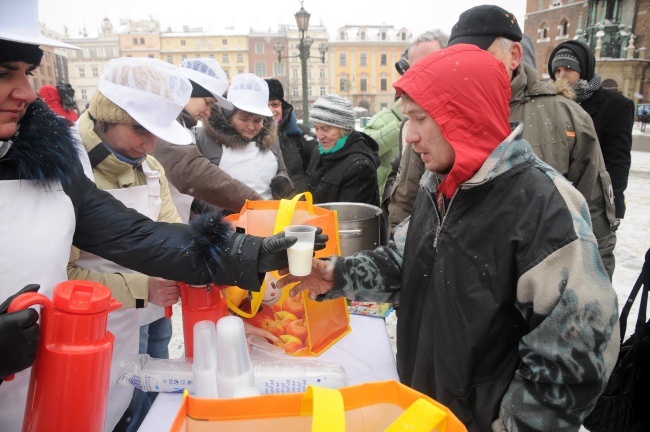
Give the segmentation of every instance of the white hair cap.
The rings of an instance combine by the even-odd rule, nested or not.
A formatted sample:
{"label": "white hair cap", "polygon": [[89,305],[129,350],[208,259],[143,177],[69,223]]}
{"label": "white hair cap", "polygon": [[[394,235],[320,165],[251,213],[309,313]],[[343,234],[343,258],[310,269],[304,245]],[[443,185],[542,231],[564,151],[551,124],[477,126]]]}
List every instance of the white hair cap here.
{"label": "white hair cap", "polygon": [[216,104],[229,110],[233,108],[232,104],[223,96],[228,87],[228,79],[226,74],[220,66],[217,60],[209,58],[198,58],[196,59],[187,59],[182,62],[180,66],[182,72],[185,76],[210,92],[216,98]]}
{"label": "white hair cap", "polygon": [[146,58],[118,58],[110,61],[99,81],[98,90],[111,101],[123,109],[144,128],[159,138],[174,144],[188,144],[192,141],[190,132],[175,120],[189,101],[192,90],[192,86],[188,79],[181,74],[179,68],[161,60]]}
{"label": "white hair cap", "polygon": [[267,82],[263,79],[251,73],[239,74],[233,77],[232,82],[228,90],[227,99],[237,108],[244,111],[269,117],[273,115],[268,106],[269,100],[269,90]]}

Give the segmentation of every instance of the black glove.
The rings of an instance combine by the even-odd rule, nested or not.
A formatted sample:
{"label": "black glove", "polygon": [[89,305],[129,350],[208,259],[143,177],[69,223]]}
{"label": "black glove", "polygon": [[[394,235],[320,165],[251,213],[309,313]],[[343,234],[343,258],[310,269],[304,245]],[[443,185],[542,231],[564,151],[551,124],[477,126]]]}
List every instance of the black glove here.
{"label": "black glove", "polygon": [[[262,242],[258,258],[258,272],[262,273],[270,271],[282,269],[288,267],[288,259],[286,250],[298,241],[296,237],[285,237],[285,233],[282,232],[272,236],[265,237]],[[318,227],[315,236],[314,250],[317,251],[325,248],[328,236],[322,234],[322,229]]]}
{"label": "black glove", "polygon": [[281,176],[276,176],[271,180],[270,187],[273,199],[278,200],[284,198],[289,198],[293,194],[294,188],[291,182],[288,178]]}
{"label": "black glove", "polygon": [[10,304],[17,296],[26,292],[35,292],[39,289],[39,285],[28,285],[17,293],[4,301],[0,307],[0,381],[13,374],[23,370],[31,366],[34,362],[38,345],[39,327],[37,323],[38,317],[38,313],[32,309],[23,310],[11,313],[6,313]]}

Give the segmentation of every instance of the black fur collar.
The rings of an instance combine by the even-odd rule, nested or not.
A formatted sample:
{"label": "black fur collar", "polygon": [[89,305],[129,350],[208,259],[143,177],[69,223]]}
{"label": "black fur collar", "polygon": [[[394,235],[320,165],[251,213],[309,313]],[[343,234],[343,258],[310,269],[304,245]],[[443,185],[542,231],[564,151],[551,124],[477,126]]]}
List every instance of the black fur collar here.
{"label": "black fur collar", "polygon": [[64,188],[71,187],[74,178],[82,172],[82,168],[78,152],[82,148],[76,145],[75,140],[70,130],[70,123],[65,119],[55,114],[42,100],[38,99],[29,106],[25,115],[21,121],[17,135],[12,139],[13,143],[6,155],[0,161],[9,165],[13,165],[17,175],[17,179],[24,179],[35,180],[44,187],[48,187],[53,183],[59,181]]}
{"label": "black fur collar", "polygon": [[[235,148],[247,146],[251,141],[247,138],[239,134],[236,130],[219,110],[213,109],[211,115],[204,123],[204,127],[209,136],[217,142],[226,147]],[[273,117],[264,117],[262,129],[254,140],[260,150],[267,150],[273,147],[277,140],[277,123]]]}

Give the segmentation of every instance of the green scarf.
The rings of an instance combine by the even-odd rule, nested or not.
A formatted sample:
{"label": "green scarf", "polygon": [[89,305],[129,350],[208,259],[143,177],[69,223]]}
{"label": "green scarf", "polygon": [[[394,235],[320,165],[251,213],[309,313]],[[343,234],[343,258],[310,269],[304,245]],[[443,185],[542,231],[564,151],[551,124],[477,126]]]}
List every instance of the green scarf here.
{"label": "green scarf", "polygon": [[319,143],[319,151],[321,155],[330,154],[334,153],[342,149],[345,145],[348,137],[349,137],[350,133],[348,133],[348,134],[342,137],[338,140],[337,141],[336,145],[330,149],[326,149],[321,145],[323,144]]}

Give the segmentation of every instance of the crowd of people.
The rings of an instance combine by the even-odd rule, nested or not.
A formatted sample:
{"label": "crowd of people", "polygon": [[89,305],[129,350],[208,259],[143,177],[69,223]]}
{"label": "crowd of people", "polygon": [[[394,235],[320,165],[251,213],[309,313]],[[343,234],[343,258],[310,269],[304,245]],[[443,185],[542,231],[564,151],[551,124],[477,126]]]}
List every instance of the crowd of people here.
{"label": "crowd of people", "polygon": [[[37,96],[28,79],[43,55],[40,45],[75,48],[39,34],[32,0],[24,0],[25,7],[12,9],[19,26],[0,24],[0,301],[7,303],[24,287],[34,283],[48,297],[57,283],[69,279],[93,280],[108,286],[123,308],[109,315],[108,329],[116,336],[105,426],[105,431],[136,431],[156,395],[116,386],[117,365],[137,352],[167,359],[172,326],[162,309],[179,301],[179,283],[235,285],[257,292],[266,271],[287,270],[287,250],[296,239],[279,234],[263,238],[236,232],[222,217],[240,210],[247,200],[271,200],[311,191],[315,203],[358,202],[383,208],[387,242],[373,251],[314,261],[311,276],[285,276],[278,286],[297,282],[290,295],[303,292],[319,302],[344,296],[351,300],[393,303],[398,311],[397,362],[401,381],[447,405],[471,431],[578,430],[605,387],[618,353],[618,308],[612,284],[616,230],[625,214],[625,191],[629,172],[634,102],[601,86],[592,50],[579,40],[566,41],[555,48],[547,62],[551,81],[542,81],[534,65],[534,48],[511,13],[495,5],[477,6],[462,13],[449,35],[437,29],[415,38],[399,63],[395,105],[374,115],[363,132],[355,129],[355,112],[349,99],[332,93],[319,97],[309,111],[313,132],[300,127],[279,79],[243,73],[229,79],[214,58],[187,59],[179,66],[148,58],[119,58],[109,61],[87,110],[82,115],[64,106],[59,88],[44,85]],[[0,379],[17,376],[0,384],[0,430],[19,430],[38,339],[38,313],[32,309],[10,313],[0,306]],[[328,240],[318,232],[316,250]]]}

